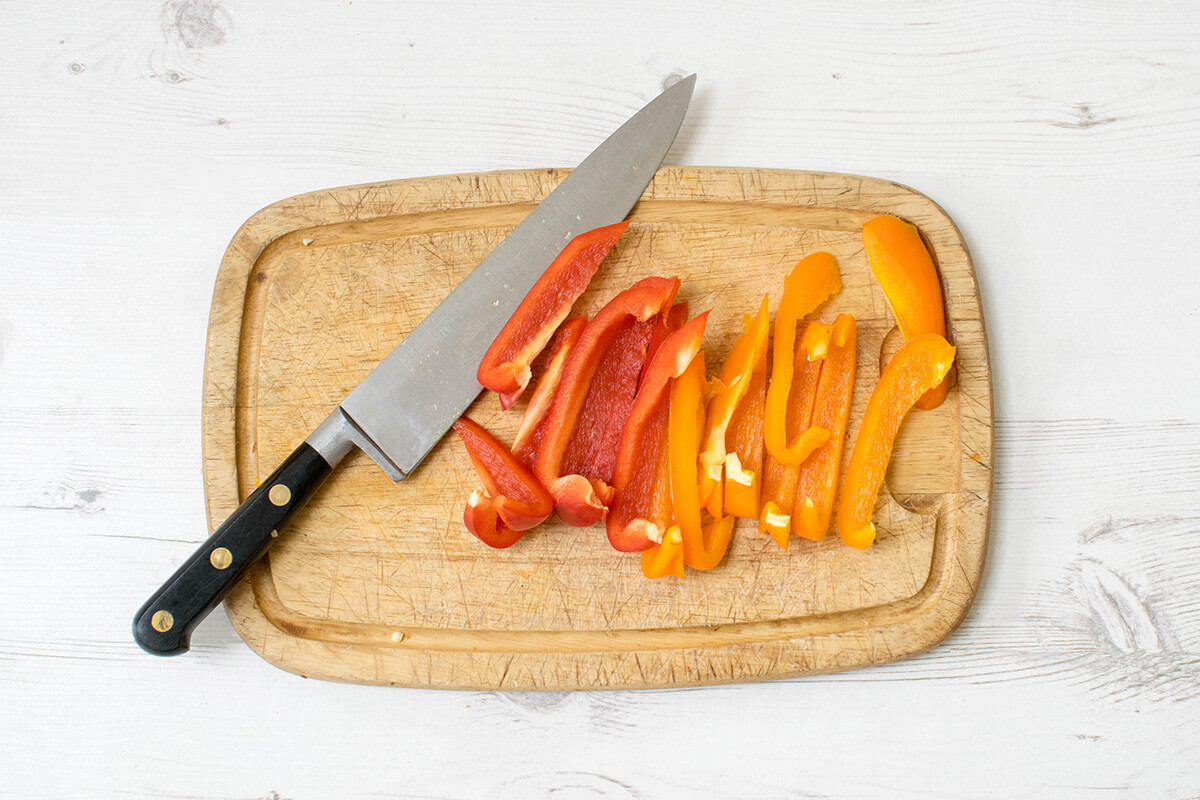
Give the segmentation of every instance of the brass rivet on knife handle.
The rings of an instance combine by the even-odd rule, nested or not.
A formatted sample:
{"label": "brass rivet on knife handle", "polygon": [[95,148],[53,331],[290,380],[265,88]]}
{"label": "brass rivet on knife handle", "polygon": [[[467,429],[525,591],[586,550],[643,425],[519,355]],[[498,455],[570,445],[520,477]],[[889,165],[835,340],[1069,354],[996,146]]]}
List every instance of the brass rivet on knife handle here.
{"label": "brass rivet on knife handle", "polygon": [[174,623],[173,615],[168,611],[160,609],[154,613],[151,619],[151,625],[157,632],[167,632],[173,627]]}
{"label": "brass rivet on knife handle", "polygon": [[272,504],[281,507],[287,504],[291,498],[291,492],[288,486],[281,484],[275,484],[269,491],[269,499]]}
{"label": "brass rivet on knife handle", "polygon": [[229,549],[222,547],[218,547],[211,552],[209,560],[213,567],[220,570],[228,568],[232,563],[232,555]]}

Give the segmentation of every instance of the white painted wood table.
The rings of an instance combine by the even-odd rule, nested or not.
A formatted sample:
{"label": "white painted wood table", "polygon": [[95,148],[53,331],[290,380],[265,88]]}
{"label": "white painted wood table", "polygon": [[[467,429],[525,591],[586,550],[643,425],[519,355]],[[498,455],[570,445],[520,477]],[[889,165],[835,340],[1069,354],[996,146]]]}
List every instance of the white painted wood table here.
{"label": "white painted wood table", "polygon": [[[506,3],[187,0],[93,3],[0,3],[0,533],[0,797],[350,798],[355,797],[1200,797],[1200,248],[1200,8],[1184,3]],[[206,533],[200,470],[200,387],[209,302],[217,264],[232,233],[255,210],[285,196],[332,186],[452,172],[571,165],[674,75],[699,72],[697,99],[667,163],[843,171],[891,178],[932,196],[957,220],[975,259],[991,345],[996,411],[995,491],[989,559],[977,601],[964,624],[939,647],[906,662],[832,676],[688,690],[519,694],[386,689],[302,680],[259,661],[218,612],[199,628],[190,655],[165,661],[141,654],[128,635],[131,613]]]}

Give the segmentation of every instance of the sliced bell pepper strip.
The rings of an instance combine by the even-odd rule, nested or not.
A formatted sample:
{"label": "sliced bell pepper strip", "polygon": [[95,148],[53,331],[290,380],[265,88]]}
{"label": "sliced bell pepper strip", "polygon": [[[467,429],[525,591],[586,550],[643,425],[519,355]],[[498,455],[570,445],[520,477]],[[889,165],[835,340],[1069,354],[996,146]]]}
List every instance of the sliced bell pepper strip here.
{"label": "sliced bell pepper strip", "polygon": [[451,425],[464,442],[469,457],[483,484],[483,488],[473,491],[464,513],[464,525],[480,540],[493,548],[504,548],[515,544],[526,531],[544,521],[553,510],[553,498],[538,479],[490,433],[477,423],[464,416]]}
{"label": "sliced bell pepper strip", "polygon": [[[786,416],[786,436],[793,437],[813,424],[813,413],[832,326],[812,322],[807,327],[796,347],[794,362],[793,378]],[[794,525],[793,506],[800,468],[782,464],[768,453],[764,459],[762,504],[759,517],[759,531],[770,534],[781,548],[787,549],[790,535]]]}
{"label": "sliced bell pepper strip", "polygon": [[563,469],[563,461],[572,439],[577,433],[580,416],[592,382],[604,356],[630,319],[645,322],[669,306],[680,286],[677,278],[650,277],[642,280],[616,296],[588,322],[565,364],[558,388],[545,420],[545,427],[534,458],[534,472],[554,497],[555,509],[561,519],[569,525],[586,528],[604,517],[612,497],[611,487],[597,476],[568,472]]}
{"label": "sliced bell pepper strip", "polygon": [[711,569],[720,563],[728,548],[736,520],[733,516],[727,516],[704,527],[702,523],[698,481],[699,448],[705,421],[704,395],[705,383],[704,353],[700,352],[684,372],[671,384],[668,438],[672,513],[681,532],[684,563],[698,569]]}
{"label": "sliced bell pepper strip", "polygon": [[651,580],[671,575],[680,578],[684,578],[684,564],[682,548],[682,536],[678,525],[673,525],[666,530],[661,543],[641,552],[641,567],[643,575]]}
{"label": "sliced bell pepper strip", "polygon": [[723,484],[724,513],[743,518],[757,519],[763,456],[763,430],[766,388],[765,348],[752,370],[750,381],[745,395],[737,406],[730,422],[727,438],[729,452],[726,457]]}
{"label": "sliced bell pepper strip", "polygon": [[662,313],[643,321],[627,317],[613,341],[603,352],[579,413],[575,432],[569,441],[560,467],[564,474],[580,474],[607,484],[611,481],[620,435],[636,396],[655,331],[665,324]]}
{"label": "sliced bell pepper strip", "polygon": [[[862,231],[863,242],[872,272],[883,291],[905,342],[922,333],[934,333],[946,338],[946,329],[942,287],[930,254],[915,227],[893,216],[883,214],[863,224]],[[933,409],[942,403],[947,393],[948,383],[944,380],[917,401],[916,408]]]}
{"label": "sliced bell pepper strip", "polygon": [[765,361],[769,335],[768,295],[764,295],[757,317],[743,319],[743,331],[732,345],[717,376],[717,384],[720,388],[708,403],[700,460],[699,492],[701,501],[713,516],[718,518],[723,515],[723,471],[728,453],[727,438],[735,412],[750,390],[756,366]]}
{"label": "sliced bell pepper strip", "polygon": [[834,333],[834,325],[821,323],[813,321],[806,327],[797,344],[796,356],[810,362],[817,362],[826,359],[829,351]]}
{"label": "sliced bell pepper strip", "polygon": [[545,366],[532,393],[511,451],[523,465],[531,469],[538,444],[544,432],[545,419],[559,384],[565,363],[572,349],[578,341],[588,318],[581,315],[564,322],[551,342]]}
{"label": "sliced bell pepper strip", "polygon": [[667,337],[649,365],[621,438],[612,483],[615,496],[605,524],[611,545],[620,552],[644,551],[662,540],[671,513],[670,470],[668,430],[671,381],[683,374],[693,362],[700,349],[708,313],[704,312]]}
{"label": "sliced bell pepper strip", "polygon": [[671,505],[674,518],[681,531],[684,561],[695,559],[702,549],[703,538],[698,473],[700,439],[704,422],[705,355],[701,350],[687,368],[671,385],[669,404],[668,439]]}
{"label": "sliced bell pepper strip", "polygon": [[[783,504],[774,500],[765,500],[760,511],[760,515],[758,527],[759,532],[768,534],[783,549],[788,549],[792,524],[791,503]],[[781,467],[777,462],[773,462],[777,468],[788,470],[792,468]]]}
{"label": "sliced bell pepper strip", "polygon": [[795,440],[789,441],[786,435],[786,413],[793,375],[793,364],[797,326],[800,319],[812,312],[823,302],[842,288],[836,260],[827,252],[816,252],[802,259],[787,277],[774,327],[774,349],[770,384],[767,392],[764,431],[765,447],[777,461],[786,466],[798,466],[816,448],[829,439],[829,431],[818,427],[807,427]]}
{"label": "sliced bell pepper strip", "polygon": [[852,547],[864,549],[872,545],[876,532],[871,518],[890,458],[895,437],[904,417],[922,395],[943,379],[953,364],[955,349],[940,335],[924,332],[905,343],[886,366],[871,395],[858,432],[844,480],[836,520],[837,528],[842,541]]}
{"label": "sliced bell pepper strip", "polygon": [[854,316],[842,313],[835,321],[827,355],[824,360],[817,389],[811,424],[830,430],[830,439],[800,465],[794,501],[792,528],[798,536],[815,541],[823,540],[828,530],[833,509],[852,399],[856,364],[856,328]]}
{"label": "sliced bell pepper strip", "polygon": [[587,287],[598,268],[629,224],[625,221],[583,233],[571,240],[538,279],[501,330],[485,354],[477,371],[477,379],[481,385],[501,395],[501,406],[507,409],[531,380],[531,364],[550,340],[555,331],[567,317],[574,303]]}
{"label": "sliced bell pepper strip", "polygon": [[723,513],[736,517],[749,518],[757,518],[760,476],[758,470],[745,468],[736,450],[727,454],[723,470],[721,499],[723,504]]}
{"label": "sliced bell pepper strip", "polygon": [[726,516],[708,524],[704,527],[702,540],[699,551],[690,560],[685,553],[685,564],[699,570],[710,570],[717,566],[725,556],[729,546],[737,519],[732,516]]}
{"label": "sliced bell pepper strip", "polygon": [[688,302],[685,300],[672,305],[666,315],[666,322],[668,331],[673,332],[682,327],[688,320]]}
{"label": "sliced bell pepper strip", "polygon": [[647,367],[659,347],[669,334],[679,329],[687,321],[688,311],[688,304],[686,300],[673,304],[668,311],[659,314],[647,347]]}

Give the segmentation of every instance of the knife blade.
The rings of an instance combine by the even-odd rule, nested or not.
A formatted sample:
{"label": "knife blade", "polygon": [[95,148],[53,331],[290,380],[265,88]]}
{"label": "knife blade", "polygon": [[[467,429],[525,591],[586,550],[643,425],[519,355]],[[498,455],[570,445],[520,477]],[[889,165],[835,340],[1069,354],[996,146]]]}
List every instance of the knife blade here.
{"label": "knife blade", "polygon": [[141,607],[133,619],[133,638],[145,651],[158,655],[175,655],[189,650],[191,633],[270,546],[285,523],[351,450],[361,448],[396,482],[413,471],[481,391],[475,372],[489,345],[539,277],[568,242],[580,233],[623,220],[645,189],[675,139],[691,99],[696,78],[694,74],[669,87],[629,119],[560,182],[548,196],[418,324]]}

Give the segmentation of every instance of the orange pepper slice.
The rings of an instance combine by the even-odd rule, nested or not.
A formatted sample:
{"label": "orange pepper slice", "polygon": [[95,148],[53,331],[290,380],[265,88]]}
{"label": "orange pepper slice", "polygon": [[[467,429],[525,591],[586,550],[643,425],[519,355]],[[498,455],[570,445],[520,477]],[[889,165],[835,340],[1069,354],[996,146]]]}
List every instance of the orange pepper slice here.
{"label": "orange pepper slice", "polygon": [[754,364],[746,393],[736,408],[730,422],[727,438],[728,453],[726,457],[723,485],[724,513],[743,518],[758,519],[760,480],[764,452],[763,435],[766,389],[766,351],[765,346]]}
{"label": "orange pepper slice", "polygon": [[768,296],[764,295],[757,317],[743,319],[743,330],[730,349],[717,376],[720,388],[708,403],[705,430],[700,457],[701,465],[699,480],[701,502],[715,518],[723,515],[722,477],[728,451],[727,440],[735,413],[743,400],[751,390],[756,366],[765,362],[769,336]]}
{"label": "orange pepper slice", "polygon": [[852,452],[846,473],[836,521],[840,537],[847,545],[861,549],[870,547],[877,532],[871,518],[890,458],[895,437],[904,417],[922,395],[943,380],[953,363],[955,350],[943,337],[932,333],[924,333],[916,336],[901,347],[882,373],[870,397]]}
{"label": "orange pepper slice", "polygon": [[788,502],[786,510],[776,500],[765,500],[761,509],[758,528],[760,532],[770,535],[777,544],[783,549],[787,549],[792,526],[791,507],[791,502]]}
{"label": "orange pepper slice", "polygon": [[685,562],[694,558],[702,547],[703,537],[698,475],[698,462],[700,434],[704,421],[703,393],[704,389],[705,363],[704,352],[700,351],[688,367],[671,385],[668,425],[668,445],[672,512],[676,525],[680,528]]}
{"label": "orange pepper slice", "polygon": [[702,525],[698,475],[701,434],[705,421],[704,394],[704,353],[700,352],[671,386],[668,426],[668,443],[672,513],[681,535],[683,561],[686,565],[703,570],[711,569],[719,564],[728,549],[736,521],[733,516],[726,516],[706,526]]}
{"label": "orange pepper slice", "polygon": [[[793,437],[813,424],[814,405],[824,361],[828,348],[833,326],[812,322],[807,327],[796,348],[792,385],[786,417],[787,435]],[[793,527],[793,506],[800,468],[782,464],[768,453],[763,467],[763,504],[760,510],[758,530],[769,534],[781,548],[787,549],[789,537]]]}
{"label": "orange pepper slice", "polygon": [[701,545],[698,551],[689,559],[686,552],[684,558],[687,565],[699,570],[710,570],[717,566],[724,557],[729,547],[736,522],[736,518],[732,516],[726,516],[708,524],[703,530]]}
{"label": "orange pepper slice", "polygon": [[684,564],[682,548],[682,536],[678,525],[673,525],[665,532],[661,543],[641,552],[641,569],[644,576],[649,579],[656,579],[671,575],[680,578],[684,578]]}
{"label": "orange pepper slice", "polygon": [[833,509],[847,426],[852,401],[856,366],[856,325],[853,315],[840,314],[832,327],[832,336],[821,370],[819,383],[816,389],[811,424],[830,430],[830,440],[815,451],[799,468],[793,507],[792,529],[798,536],[817,541],[824,539],[828,530]]}
{"label": "orange pepper slice", "polygon": [[[924,333],[933,333],[946,338],[946,328],[942,288],[930,254],[915,227],[893,216],[883,215],[864,223],[862,230],[863,242],[872,272],[883,291],[905,341]],[[918,409],[933,409],[940,405],[947,394],[947,382],[943,380],[916,403]]]}
{"label": "orange pepper slice", "polygon": [[799,466],[812,451],[829,439],[829,431],[818,427],[808,427],[792,441],[788,440],[786,425],[787,408],[793,378],[796,331],[799,320],[813,311],[823,302],[842,288],[836,260],[830,253],[816,252],[802,259],[787,277],[774,328],[774,348],[770,386],[767,391],[764,426],[764,437],[767,450],[777,461],[786,466]]}

